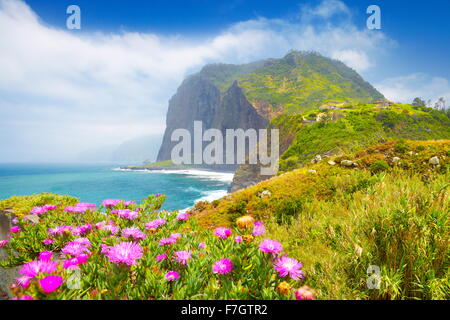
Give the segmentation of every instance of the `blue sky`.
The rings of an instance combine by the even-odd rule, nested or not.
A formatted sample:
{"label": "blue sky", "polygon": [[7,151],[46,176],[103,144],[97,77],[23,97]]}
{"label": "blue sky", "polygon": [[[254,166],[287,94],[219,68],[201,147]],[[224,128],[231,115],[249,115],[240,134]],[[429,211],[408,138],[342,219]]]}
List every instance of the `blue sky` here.
{"label": "blue sky", "polygon": [[[163,1],[25,0],[0,0],[0,115],[0,140],[4,153],[2,161],[38,161],[71,159],[81,151],[105,145],[118,144],[126,140],[144,135],[162,135],[168,101],[186,75],[198,70],[208,62],[243,63],[271,57],[282,57],[289,49],[312,50],[342,61],[353,68],[391,100],[410,102],[416,95],[433,101],[443,95],[450,103],[450,0],[416,1],[397,0],[381,1],[349,0],[291,1],[234,0],[224,1]],[[375,3],[381,7],[381,30],[368,30],[366,26],[366,7]],[[66,25],[66,7],[76,3],[81,9],[81,30],[67,30]]]}

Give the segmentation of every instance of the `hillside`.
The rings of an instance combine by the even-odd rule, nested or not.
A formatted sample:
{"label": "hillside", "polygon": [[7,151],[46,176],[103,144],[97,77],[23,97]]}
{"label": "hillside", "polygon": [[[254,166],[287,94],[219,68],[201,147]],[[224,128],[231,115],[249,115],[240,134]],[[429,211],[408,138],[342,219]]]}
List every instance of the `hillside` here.
{"label": "hillside", "polygon": [[[368,104],[346,104],[332,109],[323,108],[316,111],[311,111],[295,115],[281,115],[271,121],[271,126],[280,130],[280,173],[304,166],[316,157],[325,158],[329,156],[359,150],[378,142],[393,139],[411,139],[415,140],[450,139],[450,119],[446,113],[429,108],[403,104],[386,105]],[[232,192],[251,185],[268,178],[259,176],[260,171],[258,165],[243,165],[237,169],[231,188]]]}
{"label": "hillside", "polygon": [[[367,103],[384,98],[380,93],[364,80],[353,70],[342,63],[314,53],[292,51],[281,59],[269,59],[242,65],[214,64],[205,66],[201,71],[185,79],[169,102],[163,141],[156,161],[169,161],[174,144],[171,140],[172,131],[182,128],[187,129],[193,137],[193,121],[202,121],[203,129],[216,128],[224,132],[225,129],[258,129],[265,128],[270,120],[281,114],[293,114],[313,110],[324,104],[355,103]],[[216,166],[207,166],[211,169],[234,169],[238,166]]]}
{"label": "hillside", "polygon": [[[376,144],[358,152],[335,156],[277,176],[251,187],[235,192],[220,200],[195,205],[194,214],[205,228],[216,225],[233,226],[237,217],[247,215],[266,221],[269,231],[267,236],[282,242],[289,254],[303,262],[308,276],[305,284],[318,290],[320,298],[329,299],[449,299],[450,286],[449,259],[450,202],[449,193],[450,169],[450,140],[426,141],[401,140]],[[366,285],[367,268],[373,264],[381,267],[381,290],[369,290]]]}

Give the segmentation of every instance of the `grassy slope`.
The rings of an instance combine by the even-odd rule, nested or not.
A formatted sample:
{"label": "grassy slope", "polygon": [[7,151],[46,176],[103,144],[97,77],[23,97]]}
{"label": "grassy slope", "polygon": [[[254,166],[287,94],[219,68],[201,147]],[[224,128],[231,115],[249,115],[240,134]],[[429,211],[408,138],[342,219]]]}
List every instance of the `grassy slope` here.
{"label": "grassy slope", "polygon": [[[291,254],[303,262],[308,273],[307,284],[317,289],[320,297],[332,299],[341,298],[450,298],[449,249],[449,214],[450,203],[448,195],[449,181],[450,140],[430,141],[407,141],[397,142],[393,141],[373,146],[355,154],[333,158],[337,163],[345,158],[358,162],[357,170],[329,164],[325,161],[303,168],[291,171],[230,195],[219,201],[197,204],[195,211],[204,227],[232,224],[238,216],[249,214],[266,221],[270,227],[268,237],[280,240]],[[366,270],[369,265],[379,265],[382,272],[381,290],[368,290],[365,283],[367,276]],[[375,173],[375,164],[381,161],[389,164],[387,171]],[[428,159],[438,155],[441,164],[438,168],[430,165]],[[262,190],[269,190],[272,194],[265,199],[258,196]],[[402,159],[395,166],[392,160],[396,156]],[[315,174],[308,169],[315,169]]]}
{"label": "grassy slope", "polygon": [[291,52],[282,59],[270,59],[240,66],[220,64],[206,66],[201,72],[201,75],[209,79],[223,91],[235,80],[239,80],[239,86],[243,88],[248,100],[253,103],[262,102],[269,103],[273,109],[281,109],[286,113],[291,114],[313,109],[325,103],[337,103],[341,102],[358,103],[365,103],[384,98],[378,91],[360,77],[357,73],[340,62],[312,53]]}

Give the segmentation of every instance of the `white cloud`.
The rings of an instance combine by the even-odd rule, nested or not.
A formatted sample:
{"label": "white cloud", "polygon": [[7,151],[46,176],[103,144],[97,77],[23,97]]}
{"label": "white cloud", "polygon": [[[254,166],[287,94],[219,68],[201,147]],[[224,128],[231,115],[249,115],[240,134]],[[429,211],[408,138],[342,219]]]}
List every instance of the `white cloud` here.
{"label": "white cloud", "polygon": [[[16,154],[28,154],[23,150],[32,145],[29,154],[30,159],[45,159],[50,156],[48,150],[57,150],[61,157],[70,157],[84,149],[88,149],[96,145],[110,144],[148,133],[161,133],[165,125],[164,117],[167,109],[167,102],[185,76],[209,62],[242,63],[265,58],[282,56],[291,49],[314,50],[328,56],[340,59],[358,71],[364,71],[375,65],[375,60],[380,48],[389,46],[392,42],[381,33],[358,28],[351,22],[349,10],[343,2],[335,0],[324,1],[315,7],[303,7],[299,17],[305,17],[304,13],[326,19],[338,15],[346,17],[343,21],[314,24],[307,19],[289,20],[259,18],[234,24],[213,37],[198,39],[191,39],[180,36],[170,37],[147,33],[129,32],[80,34],[46,25],[25,3],[19,0],[0,0],[0,141],[9,140],[8,147],[2,142],[3,151],[13,160]],[[42,156],[38,150],[47,150]],[[13,143],[16,138],[21,144]]]}
{"label": "white cloud", "polygon": [[415,97],[419,97],[426,101],[431,100],[433,105],[440,97],[444,97],[450,103],[450,84],[447,79],[440,77],[435,77],[422,73],[415,73],[409,75],[391,78],[385,80],[375,85],[375,87],[389,99],[395,101],[406,103],[411,103]]}

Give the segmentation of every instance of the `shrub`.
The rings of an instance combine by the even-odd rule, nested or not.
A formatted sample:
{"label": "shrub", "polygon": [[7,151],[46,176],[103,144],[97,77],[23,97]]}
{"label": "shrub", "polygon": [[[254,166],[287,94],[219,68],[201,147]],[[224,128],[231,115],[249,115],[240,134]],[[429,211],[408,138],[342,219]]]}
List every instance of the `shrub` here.
{"label": "shrub", "polygon": [[380,160],[375,162],[370,166],[370,169],[371,173],[375,174],[381,172],[388,170],[390,168],[389,164],[384,161]]}

